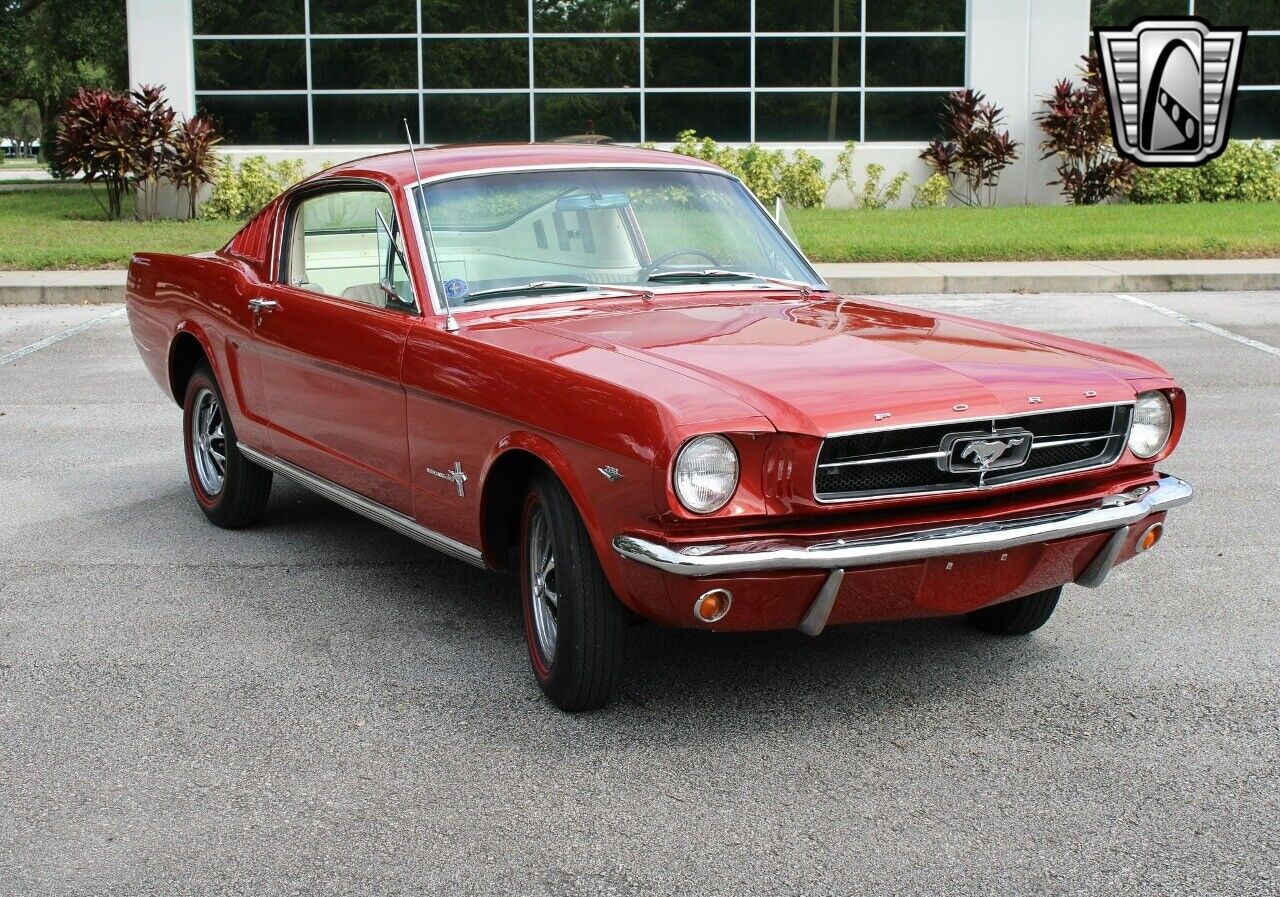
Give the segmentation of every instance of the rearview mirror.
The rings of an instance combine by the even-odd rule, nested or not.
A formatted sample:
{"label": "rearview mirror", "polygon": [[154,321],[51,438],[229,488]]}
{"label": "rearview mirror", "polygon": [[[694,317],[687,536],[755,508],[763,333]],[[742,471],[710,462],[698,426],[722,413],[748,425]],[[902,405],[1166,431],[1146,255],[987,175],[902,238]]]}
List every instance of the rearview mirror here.
{"label": "rearview mirror", "polygon": [[564,196],[558,199],[556,205],[557,211],[586,211],[590,210],[624,208],[630,205],[630,198],[624,193],[608,194],[598,194],[575,194]]}

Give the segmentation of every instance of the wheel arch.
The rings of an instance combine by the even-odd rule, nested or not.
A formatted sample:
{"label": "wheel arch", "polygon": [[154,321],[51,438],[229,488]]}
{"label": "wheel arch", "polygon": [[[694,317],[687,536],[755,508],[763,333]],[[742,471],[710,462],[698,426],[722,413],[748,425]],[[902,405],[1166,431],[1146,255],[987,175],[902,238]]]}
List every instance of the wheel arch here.
{"label": "wheel arch", "polygon": [[[168,385],[171,396],[180,406],[183,402],[187,383],[195,369],[202,360],[209,364],[211,368],[215,368],[214,355],[203,333],[187,325],[182,325],[178,329],[170,343],[167,366]],[[218,372],[214,369],[215,379]]]}
{"label": "wheel arch", "polygon": [[500,443],[484,473],[481,485],[480,510],[481,547],[486,563],[495,568],[505,568],[511,551],[518,545],[520,519],[526,485],[539,473],[550,473],[565,487],[595,544],[608,574],[610,565],[603,552],[599,524],[574,469],[564,454],[552,443],[543,437],[527,433],[517,433],[504,438]]}

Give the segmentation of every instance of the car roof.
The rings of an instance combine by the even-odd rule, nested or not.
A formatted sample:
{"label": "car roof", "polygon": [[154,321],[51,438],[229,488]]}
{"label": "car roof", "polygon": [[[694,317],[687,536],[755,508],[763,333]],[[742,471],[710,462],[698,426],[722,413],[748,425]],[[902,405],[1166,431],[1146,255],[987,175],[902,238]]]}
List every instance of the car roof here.
{"label": "car roof", "polygon": [[[551,166],[634,165],[639,167],[662,166],[715,171],[723,170],[710,163],[671,152],[615,145],[549,144],[525,144],[456,145],[416,149],[417,165],[424,180],[444,175],[463,174],[498,169]],[[410,152],[406,149],[359,159],[331,167],[310,180],[314,181],[334,177],[368,177],[402,186],[414,184],[418,179]]]}

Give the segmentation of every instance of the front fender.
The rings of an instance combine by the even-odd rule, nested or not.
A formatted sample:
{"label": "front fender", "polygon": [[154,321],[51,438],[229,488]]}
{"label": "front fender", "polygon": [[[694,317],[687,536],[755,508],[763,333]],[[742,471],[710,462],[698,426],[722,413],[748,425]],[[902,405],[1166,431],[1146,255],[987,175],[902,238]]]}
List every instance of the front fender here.
{"label": "front fender", "polygon": [[[647,619],[664,618],[670,613],[666,590],[661,578],[634,564],[624,565],[612,546],[614,536],[633,525],[652,525],[654,517],[650,464],[577,443],[559,443],[539,433],[517,429],[498,441],[482,473],[480,519],[488,521],[494,502],[514,500],[517,520],[523,497],[500,494],[507,482],[490,482],[494,474],[516,453],[536,459],[563,483],[581,517],[610,585],[623,604]],[[482,549],[491,564],[496,561],[490,539],[484,538]],[[606,476],[599,468],[611,468],[611,476]]]}

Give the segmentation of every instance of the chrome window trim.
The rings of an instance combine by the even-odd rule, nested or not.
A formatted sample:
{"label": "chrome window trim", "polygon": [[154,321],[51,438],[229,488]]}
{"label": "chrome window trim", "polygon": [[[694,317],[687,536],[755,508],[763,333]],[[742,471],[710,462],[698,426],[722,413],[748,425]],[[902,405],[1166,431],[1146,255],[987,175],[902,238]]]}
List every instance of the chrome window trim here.
{"label": "chrome window trim", "polygon": [[[419,253],[424,260],[429,282],[427,292],[435,316],[443,316],[447,313],[440,302],[437,288],[438,277],[435,260],[429,251],[414,191],[442,182],[492,175],[557,171],[661,171],[708,174],[728,179],[736,183],[755,204],[774,231],[791,247],[806,266],[815,282],[811,289],[818,293],[831,293],[831,289],[798,245],[777,223],[767,209],[737,176],[721,169],[688,164],[656,163],[554,163],[531,165],[496,166],[444,173],[421,178],[402,187],[416,234]],[[794,293],[794,289],[768,283],[762,284],[691,284],[652,288],[654,295],[678,295],[703,292],[724,292],[749,290]],[[473,310],[480,312],[537,305],[556,304],[613,295],[607,292],[591,293],[575,292],[557,296],[553,294],[484,305]],[[466,309],[454,308],[453,313],[457,315]]]}
{"label": "chrome window trim", "polygon": [[[1134,418],[1131,409],[1125,431],[1101,438],[1121,440],[1120,449],[1115,458],[1092,465],[1031,476],[1004,483],[986,484],[980,486],[964,484],[948,485],[941,488],[930,486],[911,490],[846,497],[824,498],[819,495],[817,479],[820,470],[826,467],[816,463],[811,481],[811,494],[816,504],[827,505],[850,504],[906,498],[994,492],[1023,485],[1112,467],[1123,457],[1128,445],[1128,435]],[[1024,417],[1097,408],[1133,408],[1136,400],[1097,403],[1021,413],[920,423],[897,427],[876,427],[838,433],[823,438],[823,447],[828,439],[873,432],[890,432],[936,426],[993,421],[997,423]],[[1091,439],[1082,441],[1100,441],[1100,439]],[[1052,445],[1068,444],[1056,442]],[[1035,449],[1034,441],[1031,451]]]}
{"label": "chrome window trim", "polygon": [[[395,189],[375,179],[353,176],[340,176],[331,178],[307,179],[292,188],[282,197],[279,208],[279,219],[273,223],[271,281],[272,286],[300,289],[287,281],[284,257],[291,241],[288,233],[294,225],[294,218],[298,205],[324,193],[342,192],[343,188],[358,187],[358,192],[383,191],[391,201],[391,210],[401,234],[405,234],[404,223],[395,205]],[[318,291],[311,295],[369,309],[377,309],[420,318],[425,317],[417,286],[413,282],[413,272],[409,269],[408,274],[412,291],[413,309],[387,309]],[[410,245],[406,235],[405,246]]]}

